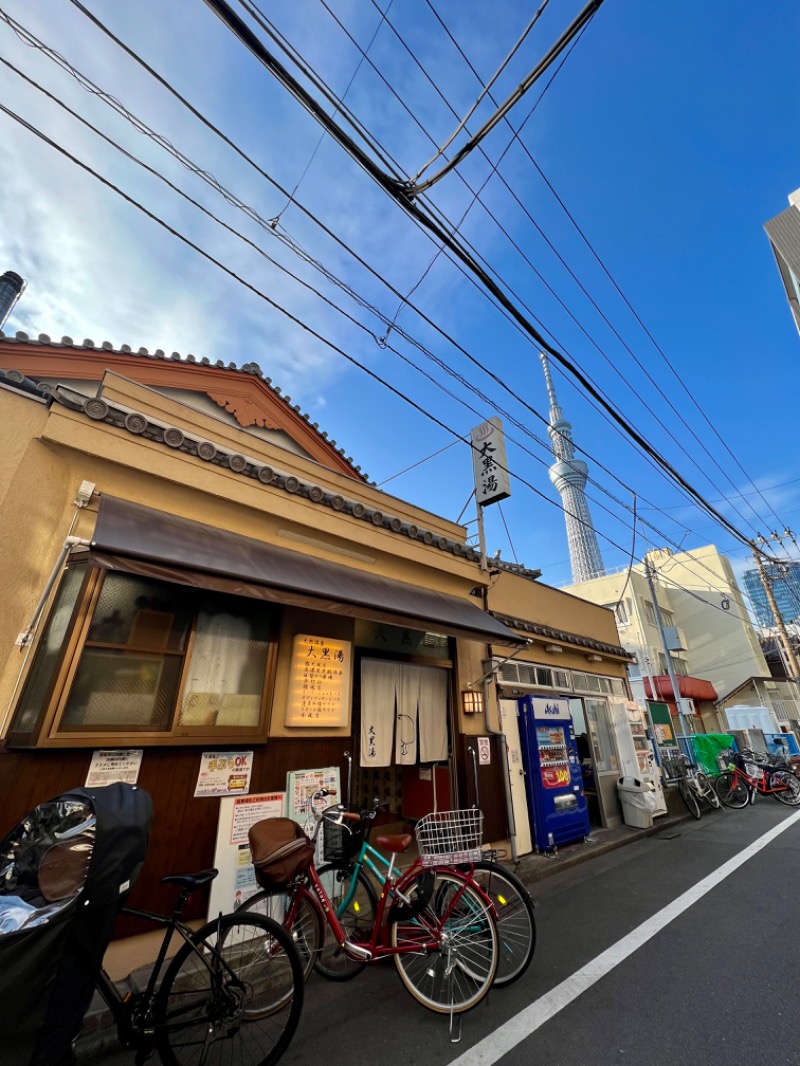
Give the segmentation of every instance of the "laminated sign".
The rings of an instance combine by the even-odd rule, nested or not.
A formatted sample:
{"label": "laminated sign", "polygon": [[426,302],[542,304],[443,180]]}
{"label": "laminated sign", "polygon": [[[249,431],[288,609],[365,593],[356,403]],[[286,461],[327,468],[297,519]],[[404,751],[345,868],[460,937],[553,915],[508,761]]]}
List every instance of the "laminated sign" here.
{"label": "laminated sign", "polygon": [[505,446],[504,434],[501,420],[495,416],[472,430],[470,434],[471,441],[476,498],[478,504],[484,506],[501,501],[509,497],[511,493]]}

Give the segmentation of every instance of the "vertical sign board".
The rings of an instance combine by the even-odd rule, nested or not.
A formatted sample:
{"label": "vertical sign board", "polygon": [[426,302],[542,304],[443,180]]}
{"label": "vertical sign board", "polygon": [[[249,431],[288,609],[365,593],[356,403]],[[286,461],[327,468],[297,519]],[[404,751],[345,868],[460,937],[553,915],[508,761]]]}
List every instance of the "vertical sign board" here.
{"label": "vertical sign board", "polygon": [[278,792],[241,796],[229,796],[221,798],[214,863],[220,874],[212,881],[209,907],[209,920],[213,920],[220,912],[227,913],[235,909],[250,896],[259,891],[251,859],[248,832],[252,825],[265,818],[284,816],[286,800],[285,792]]}
{"label": "vertical sign board", "polygon": [[495,416],[472,430],[470,434],[472,452],[476,499],[479,506],[484,506],[502,501],[511,495],[510,483],[503,430],[501,420]]}

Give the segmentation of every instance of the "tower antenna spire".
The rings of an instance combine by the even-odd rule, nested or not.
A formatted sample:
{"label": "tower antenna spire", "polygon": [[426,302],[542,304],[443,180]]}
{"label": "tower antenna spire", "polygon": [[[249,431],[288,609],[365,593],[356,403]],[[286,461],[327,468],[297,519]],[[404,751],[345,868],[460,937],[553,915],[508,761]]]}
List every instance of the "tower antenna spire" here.
{"label": "tower antenna spire", "polygon": [[557,400],[546,353],[540,353],[550,405],[548,433],[555,462],[549,469],[550,480],[561,496],[565,519],[573,580],[576,584],[604,575],[605,571],[595,531],[592,523],[585,492],[588,470],[587,464],[576,457],[571,425],[564,417]]}

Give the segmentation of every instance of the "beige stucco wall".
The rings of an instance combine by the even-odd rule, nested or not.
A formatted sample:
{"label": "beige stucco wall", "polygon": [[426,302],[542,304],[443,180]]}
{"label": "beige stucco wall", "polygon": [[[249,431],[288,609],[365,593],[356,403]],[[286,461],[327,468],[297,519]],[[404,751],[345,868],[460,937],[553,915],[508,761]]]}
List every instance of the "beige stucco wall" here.
{"label": "beige stucco wall", "polygon": [[[400,535],[213,464],[58,405],[48,408],[27,397],[1,392],[0,411],[10,448],[0,472],[3,505],[0,509],[0,585],[5,591],[4,611],[0,612],[0,724],[4,717],[30,655],[13,645],[18,632],[27,625],[68,533],[90,539],[98,503],[76,513],[73,502],[81,481],[94,482],[97,492],[117,496],[356,569],[461,597],[482,580],[477,564]],[[107,374],[104,397],[285,471],[289,452],[117,376]],[[291,470],[296,476],[444,536],[464,542],[465,529],[296,455]],[[279,660],[275,707],[285,698],[288,651]],[[331,635],[353,631],[350,623],[326,614],[322,632]],[[285,611],[284,627],[290,636],[296,613]],[[273,724],[279,734],[287,731],[277,719]]]}

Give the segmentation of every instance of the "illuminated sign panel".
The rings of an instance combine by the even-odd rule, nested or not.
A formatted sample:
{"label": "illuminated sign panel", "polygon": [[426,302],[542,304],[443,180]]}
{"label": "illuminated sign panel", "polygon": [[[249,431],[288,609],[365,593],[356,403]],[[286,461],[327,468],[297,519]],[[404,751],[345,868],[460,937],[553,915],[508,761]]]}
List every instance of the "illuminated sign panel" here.
{"label": "illuminated sign panel", "polygon": [[348,727],[350,720],[351,667],[351,642],[310,635],[295,635],[293,643],[286,720],[286,726],[313,728],[328,727]]}

